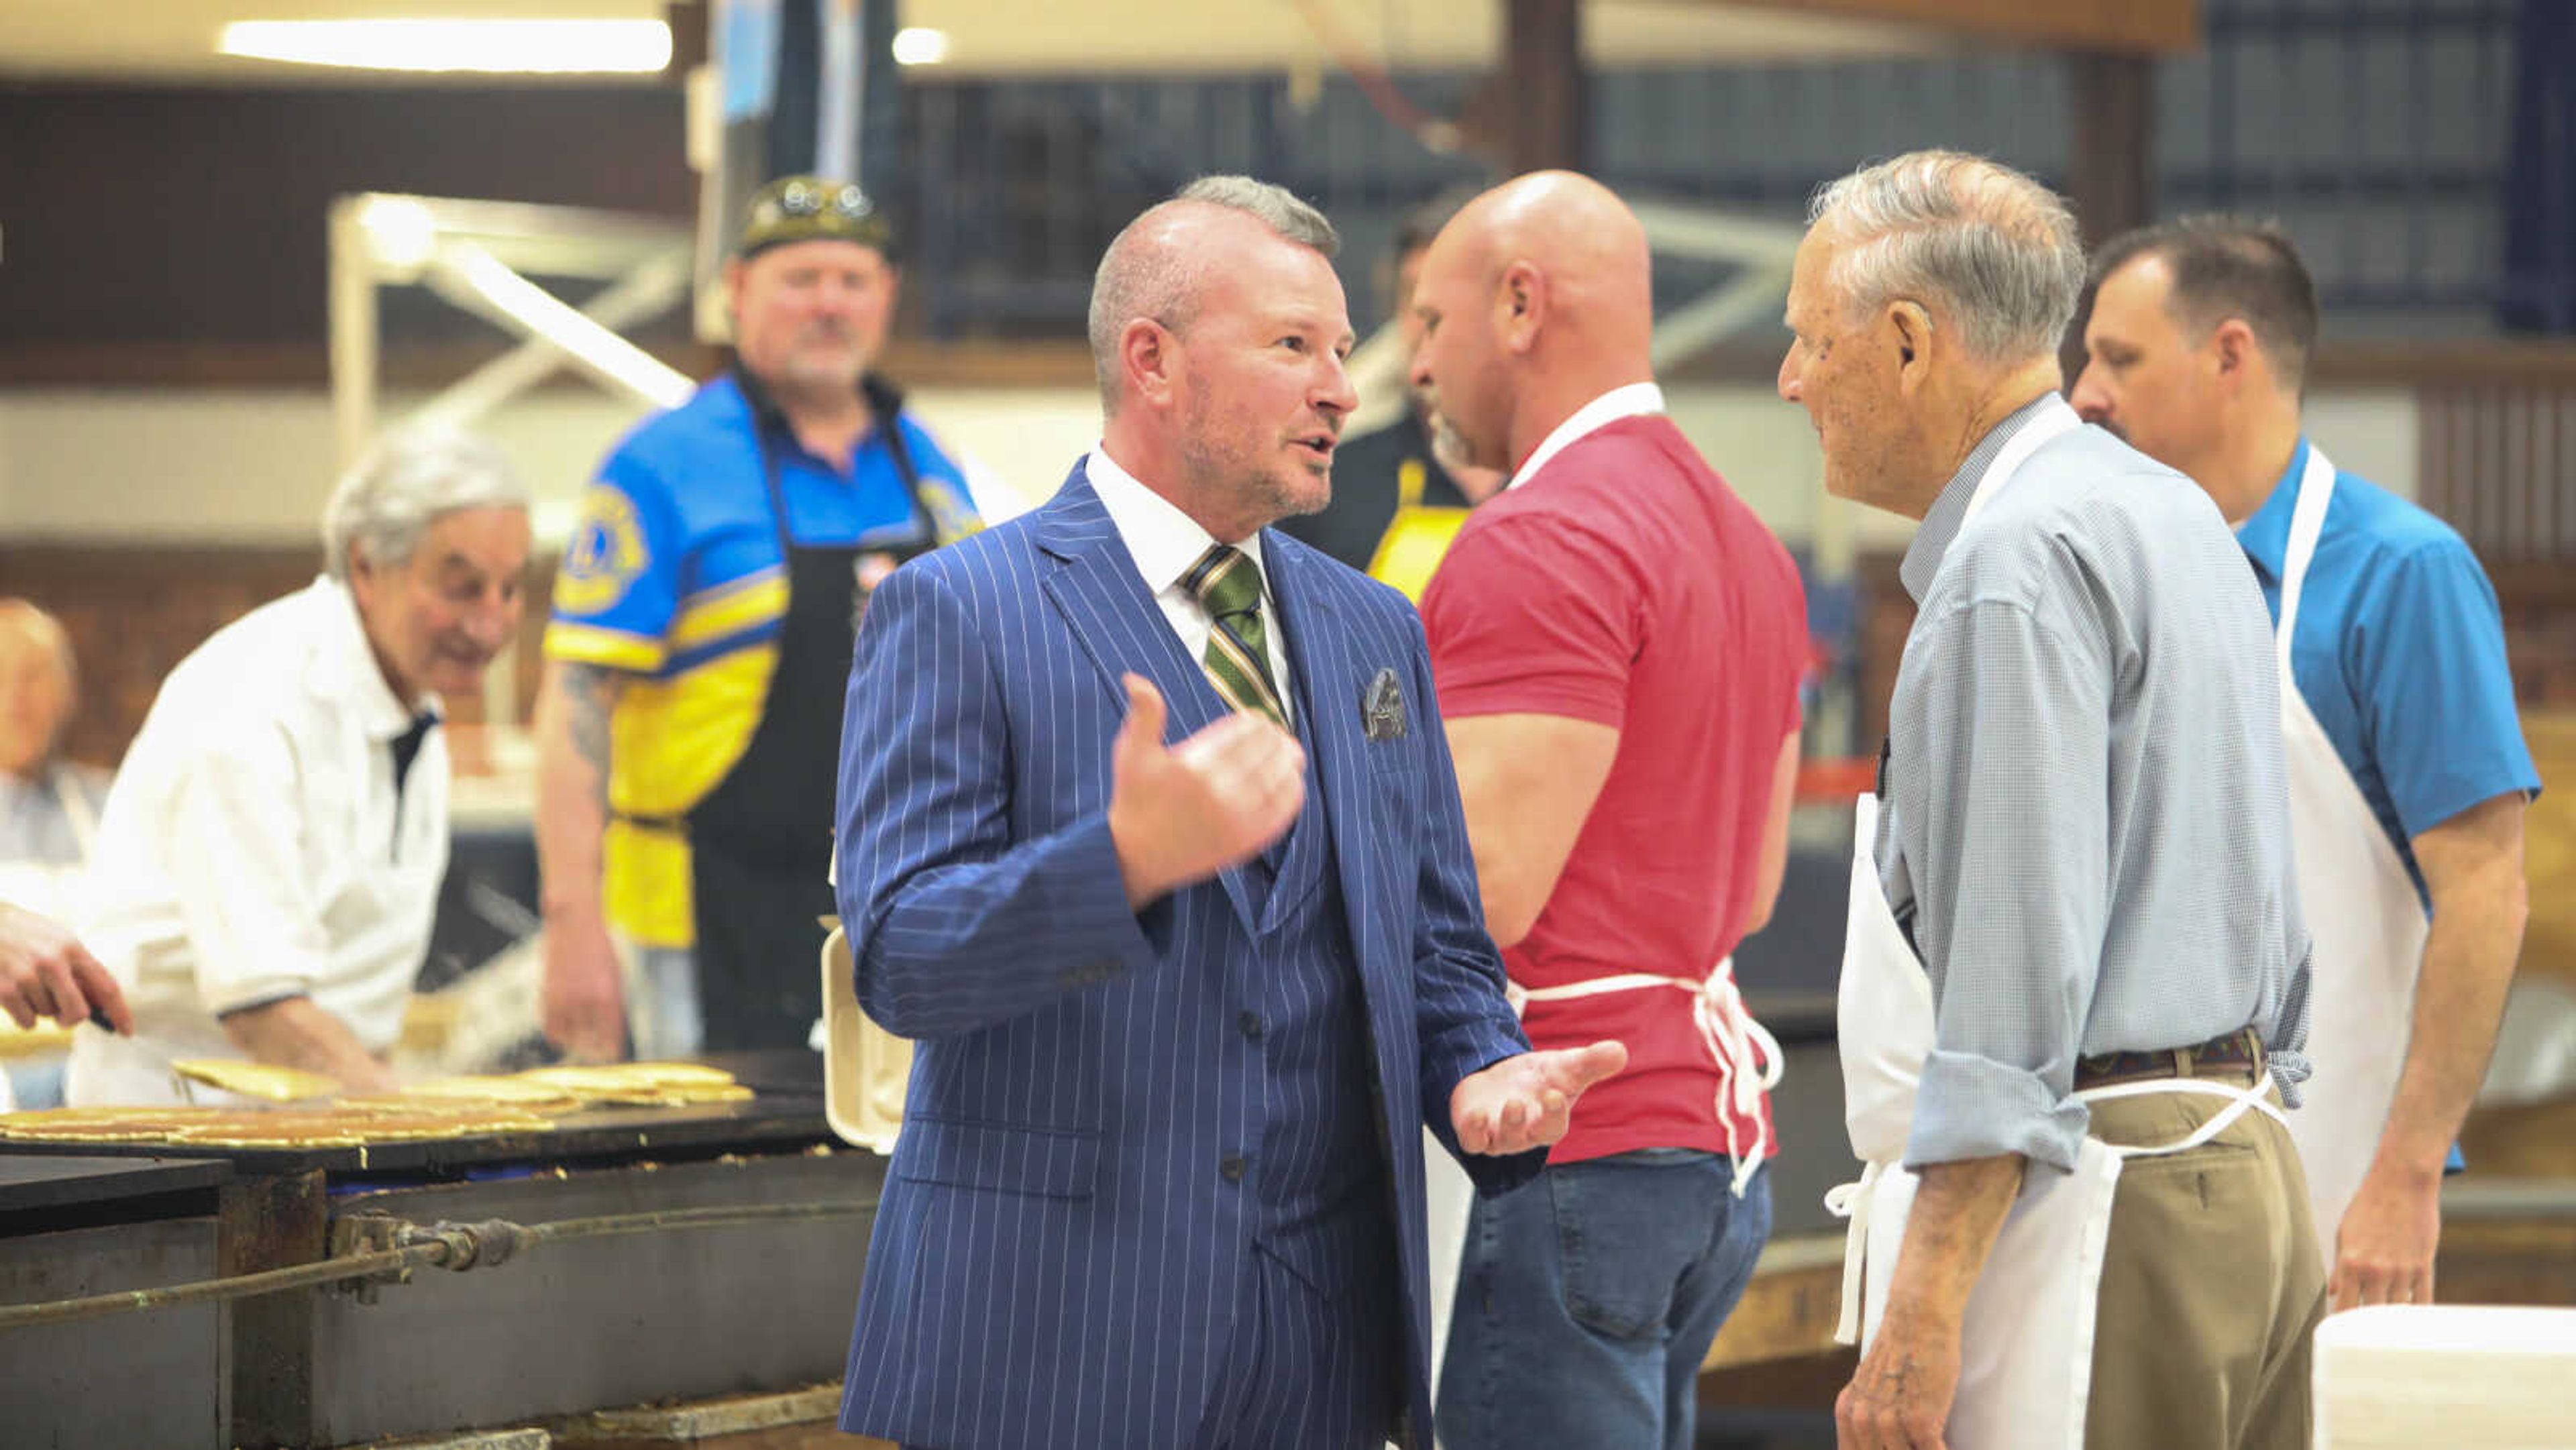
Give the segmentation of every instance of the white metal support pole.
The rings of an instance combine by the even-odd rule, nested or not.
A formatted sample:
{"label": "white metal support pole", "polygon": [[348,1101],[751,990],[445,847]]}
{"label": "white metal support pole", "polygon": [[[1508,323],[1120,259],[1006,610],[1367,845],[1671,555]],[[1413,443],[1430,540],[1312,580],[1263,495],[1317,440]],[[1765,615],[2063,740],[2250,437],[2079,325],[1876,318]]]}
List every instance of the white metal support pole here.
{"label": "white metal support pole", "polygon": [[372,435],[379,362],[378,347],[377,273],[373,249],[361,218],[363,198],[343,197],[332,202],[327,222],[329,361],[339,468],[354,466]]}
{"label": "white metal support pole", "polygon": [[572,364],[611,391],[667,408],[679,406],[694,388],[687,377],[518,274],[484,248],[464,241],[442,242],[423,275],[423,282],[449,301],[524,337],[540,337],[563,351]]}
{"label": "white metal support pole", "polygon": [[[572,359],[566,348],[540,334],[530,335],[508,353],[489,362],[448,387],[409,416],[408,422],[465,428],[543,380]],[[676,251],[638,267],[593,297],[579,314],[603,329],[621,330],[659,315],[678,303],[692,285],[691,262],[685,251]]]}

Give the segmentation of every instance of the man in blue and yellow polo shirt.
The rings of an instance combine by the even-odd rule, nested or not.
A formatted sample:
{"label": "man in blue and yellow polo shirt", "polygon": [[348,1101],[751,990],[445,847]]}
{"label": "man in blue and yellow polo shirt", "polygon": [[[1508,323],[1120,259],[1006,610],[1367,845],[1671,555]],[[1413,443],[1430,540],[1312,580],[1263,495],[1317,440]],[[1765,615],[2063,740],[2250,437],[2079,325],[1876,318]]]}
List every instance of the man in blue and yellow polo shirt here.
{"label": "man in blue and yellow polo shirt", "polygon": [[641,424],[609,457],[588,492],[559,571],[537,720],[540,782],[537,835],[544,880],[544,1018],[547,1034],[572,1057],[596,1059],[803,1045],[819,1012],[817,917],[828,913],[833,783],[857,617],[871,588],[905,558],[980,527],[962,472],[871,368],[884,342],[898,287],[890,225],[856,185],[800,176],[772,183],[756,195],[726,273],[736,364],[677,409]]}
{"label": "man in blue and yellow polo shirt", "polygon": [[[2442,1169],[2488,1065],[2525,925],[2524,814],[2540,783],[2521,732],[2496,595],[2467,543],[2429,512],[2335,466],[2305,433],[2302,387],[2320,320],[2314,285],[2289,237],[2272,227],[2209,217],[2128,234],[2103,248],[2074,406],[2205,489],[2236,532],[2273,613],[2282,684],[2282,723],[2301,911],[2313,935],[2309,1080],[2292,1123],[2331,1277],[2333,1308],[2431,1299]],[[2188,748],[2189,722],[2176,721],[2174,749]]]}

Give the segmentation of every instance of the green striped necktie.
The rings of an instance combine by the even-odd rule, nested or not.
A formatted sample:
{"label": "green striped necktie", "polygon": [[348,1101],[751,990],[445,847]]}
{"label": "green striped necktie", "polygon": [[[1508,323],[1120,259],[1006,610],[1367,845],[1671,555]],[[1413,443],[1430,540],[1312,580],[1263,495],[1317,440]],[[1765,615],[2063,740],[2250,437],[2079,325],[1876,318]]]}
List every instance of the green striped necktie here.
{"label": "green striped necktie", "polygon": [[1287,719],[1268,666],[1267,643],[1262,610],[1263,588],[1258,564],[1231,546],[1216,544],[1200,557],[1183,577],[1183,583],[1204,605],[1215,623],[1202,662],[1212,684],[1233,709],[1257,712],[1286,729]]}

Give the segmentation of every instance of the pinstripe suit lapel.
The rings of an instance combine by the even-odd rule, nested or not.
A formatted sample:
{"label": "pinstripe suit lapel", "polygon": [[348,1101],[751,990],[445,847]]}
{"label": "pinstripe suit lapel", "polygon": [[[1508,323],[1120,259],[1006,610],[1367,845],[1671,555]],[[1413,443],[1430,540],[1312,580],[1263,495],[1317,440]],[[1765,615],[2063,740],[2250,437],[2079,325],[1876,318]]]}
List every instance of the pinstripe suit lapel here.
{"label": "pinstripe suit lapel", "polygon": [[1331,586],[1314,556],[1302,557],[1273,530],[1263,544],[1281,617],[1290,669],[1303,697],[1300,737],[1314,758],[1341,882],[1344,909],[1366,987],[1367,903],[1374,883],[1366,878],[1370,844],[1357,835],[1370,816],[1363,797],[1369,772],[1360,712],[1363,682],[1348,650],[1348,622],[1336,617],[1323,591]]}
{"label": "pinstripe suit lapel", "polygon": [[[1222,706],[1197,661],[1191,660],[1145,585],[1132,556],[1078,463],[1062,489],[1043,509],[1036,526],[1036,542],[1060,566],[1044,575],[1040,584],[1125,714],[1123,674],[1132,672],[1151,680],[1167,704],[1166,741],[1183,739],[1217,720]],[[1237,870],[1219,873],[1222,884],[1247,937],[1257,934],[1257,925],[1250,898]],[[1097,747],[1105,754],[1111,742],[1104,738]]]}

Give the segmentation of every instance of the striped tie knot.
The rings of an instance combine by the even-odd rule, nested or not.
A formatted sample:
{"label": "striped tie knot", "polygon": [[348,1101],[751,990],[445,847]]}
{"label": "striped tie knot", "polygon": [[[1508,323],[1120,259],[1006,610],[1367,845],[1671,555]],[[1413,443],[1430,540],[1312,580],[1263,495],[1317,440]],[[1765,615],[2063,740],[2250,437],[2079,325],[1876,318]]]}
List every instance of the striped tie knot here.
{"label": "striped tie knot", "polygon": [[1209,548],[1191,567],[1181,581],[1209,612],[1214,626],[1202,663],[1213,685],[1233,709],[1255,711],[1284,727],[1287,723],[1268,664],[1266,632],[1262,611],[1263,587],[1258,564],[1237,549],[1218,543]]}

